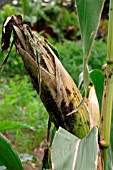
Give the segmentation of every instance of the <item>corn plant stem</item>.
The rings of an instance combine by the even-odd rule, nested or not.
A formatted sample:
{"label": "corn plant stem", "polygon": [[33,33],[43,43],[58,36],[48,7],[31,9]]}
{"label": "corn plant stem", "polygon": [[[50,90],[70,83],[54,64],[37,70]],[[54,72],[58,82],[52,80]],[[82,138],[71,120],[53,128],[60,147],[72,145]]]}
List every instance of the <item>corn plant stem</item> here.
{"label": "corn plant stem", "polygon": [[110,141],[110,133],[111,123],[112,107],[112,98],[113,94],[112,96],[113,88],[113,75],[109,75],[112,73],[108,73],[110,72],[108,71],[112,69],[109,69],[113,67],[113,64],[112,64],[109,66],[108,64],[106,74],[107,78],[105,78],[104,92],[103,97],[102,110],[102,114],[100,128],[100,142],[101,146],[105,147],[109,147]]}
{"label": "corn plant stem", "polygon": [[104,148],[104,170],[108,170],[108,148]]}
{"label": "corn plant stem", "polygon": [[110,62],[113,63],[113,0],[110,0],[109,14],[109,18],[108,31],[107,47],[107,62],[110,63]]}
{"label": "corn plant stem", "polygon": [[104,146],[104,170],[107,170],[107,155],[108,149],[110,142],[110,138],[111,120],[112,110],[113,90],[113,0],[110,0],[109,15],[108,33],[107,48],[107,59],[106,57],[107,66],[105,76],[104,90],[103,94],[102,109],[102,114],[100,126],[100,144],[103,148]]}
{"label": "corn plant stem", "polygon": [[105,78],[104,91],[103,95],[102,110],[102,115],[100,129],[100,144],[104,147],[108,147],[110,143],[110,136],[111,120],[112,106],[112,102],[113,94],[112,96],[113,88],[113,48],[112,50],[113,44],[113,0],[111,0],[110,3],[109,18],[108,33],[107,50],[107,60],[106,58],[107,63],[106,74]]}

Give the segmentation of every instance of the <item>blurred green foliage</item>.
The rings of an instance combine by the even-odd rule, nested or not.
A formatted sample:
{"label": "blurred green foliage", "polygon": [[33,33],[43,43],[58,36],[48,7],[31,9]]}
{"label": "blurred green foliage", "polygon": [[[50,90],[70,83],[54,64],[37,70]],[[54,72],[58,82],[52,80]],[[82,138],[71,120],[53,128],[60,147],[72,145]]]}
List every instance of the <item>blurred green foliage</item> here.
{"label": "blurred green foliage", "polygon": [[0,23],[2,24],[4,20],[5,18],[6,20],[6,17],[11,15],[14,14],[18,14],[22,15],[23,18],[24,16],[20,10],[19,12],[19,9],[14,7],[14,6],[9,5],[11,4],[5,4],[7,5],[3,6],[2,10],[0,12]]}
{"label": "blurred green foliage", "polygon": [[76,35],[79,33],[79,29],[77,17],[75,10],[72,11],[74,12],[70,12],[66,6],[65,7],[61,5],[61,3],[52,2],[48,3],[41,2],[43,1],[41,0],[31,1],[21,0],[21,5],[22,13],[24,14],[25,20],[31,22],[32,28],[34,30],[40,32],[46,37],[48,36],[45,34],[49,34],[50,36],[54,36],[54,39],[58,40],[56,41],[60,40],[65,37],[65,38],[72,39],[76,39]]}
{"label": "blurred green foliage", "polygon": [[[82,50],[82,46],[81,42],[77,42],[65,40],[64,41],[63,43],[56,43],[55,45],[58,50],[60,57],[60,59],[62,63],[66,69],[72,77],[76,83],[77,85],[78,83],[78,79],[79,75],[82,71],[83,67],[83,61]],[[98,69],[102,70],[102,65],[105,64],[106,52],[106,43],[102,41],[95,41],[91,54],[89,61],[89,68],[90,70],[94,69]]]}
{"label": "blurred green foliage", "polygon": [[[27,73],[24,67],[23,62],[19,54],[18,53],[17,51],[16,53],[16,49],[14,46],[10,54],[7,62],[4,66],[4,69],[0,72],[0,76],[4,77],[2,76],[6,77],[4,78],[12,77],[17,74],[21,74],[21,76],[25,75]],[[0,63],[2,63],[8,52],[9,51],[6,51],[2,53],[1,48],[0,50]]]}
{"label": "blurred green foliage", "polygon": [[18,75],[17,75],[8,80],[6,79],[1,79],[0,88],[0,120],[17,121],[24,122],[28,124],[33,126],[36,130],[37,131],[31,132],[28,130],[24,130],[20,129],[15,131],[15,130],[8,131],[8,135],[11,132],[13,134],[14,141],[16,141],[16,146],[18,143],[18,151],[25,151],[27,152],[34,147],[35,147],[40,143],[43,138],[46,131],[48,117],[47,113],[38,97],[36,92],[33,88],[31,83],[27,76],[22,77]]}
{"label": "blurred green foliage", "polygon": [[39,2],[36,7],[32,9],[33,11],[32,16],[27,17],[26,19],[31,22],[31,18],[33,18],[32,21],[33,28],[32,29],[39,32],[39,33],[41,32],[44,37],[47,37],[49,35],[55,38],[53,40],[60,41],[65,38],[72,40],[78,39],[77,38],[78,33],[79,35],[79,28],[78,23],[77,16],[75,12],[70,12],[65,8],[58,5],[53,5],[49,4],[46,6],[42,6]]}

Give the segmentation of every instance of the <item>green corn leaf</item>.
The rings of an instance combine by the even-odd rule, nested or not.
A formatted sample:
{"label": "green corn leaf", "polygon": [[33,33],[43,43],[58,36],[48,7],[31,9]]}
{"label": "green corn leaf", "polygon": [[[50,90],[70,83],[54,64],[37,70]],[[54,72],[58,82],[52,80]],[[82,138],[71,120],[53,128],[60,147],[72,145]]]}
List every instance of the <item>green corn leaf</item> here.
{"label": "green corn leaf", "polygon": [[0,135],[0,162],[2,162],[2,166],[3,165],[9,170],[23,170],[23,167],[19,158],[17,154],[15,153],[13,148],[7,139],[1,134]]}
{"label": "green corn leaf", "polygon": [[97,169],[98,151],[98,130],[96,127],[91,130],[91,131],[85,138],[81,139],[78,138],[67,131],[61,128],[59,128],[55,135],[52,146],[52,161],[53,169],[56,170],[61,170],[59,169],[66,170],[95,170]]}
{"label": "green corn leaf", "polygon": [[83,63],[84,65],[83,70],[84,84],[85,96],[87,95],[87,91],[89,83],[89,75],[87,67],[88,60],[92,49],[93,42],[95,38],[97,32],[99,20],[101,15],[102,10],[104,2],[104,0],[76,0],[77,9],[78,15],[80,26],[82,42],[83,50]]}
{"label": "green corn leaf", "polygon": [[94,85],[95,90],[99,105],[100,112],[101,114],[102,102],[103,93],[104,85],[104,75],[100,70],[96,70],[96,69],[90,72],[90,78],[92,82]]}
{"label": "green corn leaf", "polygon": [[5,130],[17,129],[26,128],[31,130],[35,130],[34,127],[31,126],[26,124],[27,123],[19,122],[15,122],[11,121],[13,122],[9,121],[0,121],[0,132],[4,131]]}

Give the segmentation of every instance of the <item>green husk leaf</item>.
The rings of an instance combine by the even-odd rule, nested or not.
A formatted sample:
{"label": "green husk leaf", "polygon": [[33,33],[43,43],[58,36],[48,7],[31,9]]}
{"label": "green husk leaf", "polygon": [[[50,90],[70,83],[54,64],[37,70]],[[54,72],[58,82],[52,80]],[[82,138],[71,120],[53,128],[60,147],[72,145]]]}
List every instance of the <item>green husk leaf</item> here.
{"label": "green husk leaf", "polygon": [[63,170],[86,170],[84,169],[91,170],[96,170],[97,166],[98,150],[98,130],[96,127],[91,130],[91,131],[85,138],[81,139],[73,135],[67,131],[61,128],[59,128],[55,135],[52,146],[52,161],[53,169],[56,170],[62,169]]}

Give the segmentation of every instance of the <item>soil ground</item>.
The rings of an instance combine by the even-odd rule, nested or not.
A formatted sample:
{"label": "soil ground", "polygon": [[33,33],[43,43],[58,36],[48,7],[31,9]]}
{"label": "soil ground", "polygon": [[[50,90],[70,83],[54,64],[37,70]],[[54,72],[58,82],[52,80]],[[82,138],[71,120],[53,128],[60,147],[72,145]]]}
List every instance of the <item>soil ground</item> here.
{"label": "soil ground", "polygon": [[38,147],[40,148],[36,148],[32,151],[32,155],[36,157],[39,162],[38,165],[36,162],[36,164],[32,162],[30,162],[24,163],[24,170],[41,170],[41,163],[43,158],[44,148]]}

